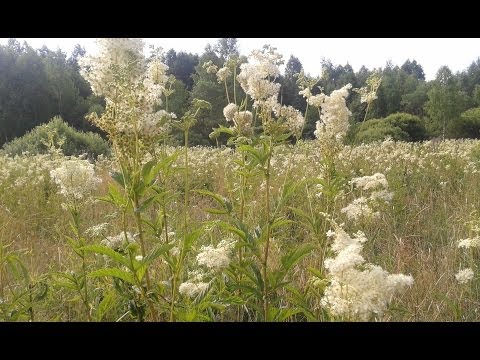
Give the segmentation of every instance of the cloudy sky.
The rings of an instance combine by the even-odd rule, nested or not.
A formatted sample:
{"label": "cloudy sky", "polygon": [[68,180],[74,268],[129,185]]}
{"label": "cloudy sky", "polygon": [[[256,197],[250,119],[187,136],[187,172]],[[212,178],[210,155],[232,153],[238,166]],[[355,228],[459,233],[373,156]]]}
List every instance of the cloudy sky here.
{"label": "cloudy sky", "polygon": [[[480,39],[476,38],[463,39],[457,38],[419,38],[411,39],[397,38],[393,39],[379,38],[356,38],[352,39],[346,38],[335,39],[329,38],[238,38],[240,53],[248,55],[252,49],[260,48],[265,44],[269,44],[277,48],[287,61],[292,53],[301,61],[306,72],[312,75],[319,75],[321,68],[320,63],[322,58],[330,59],[334,64],[344,65],[348,62],[356,72],[363,64],[371,69],[384,66],[389,59],[395,65],[401,65],[408,59],[415,60],[421,64],[428,80],[433,79],[440,66],[447,65],[454,72],[463,70],[480,56]],[[88,53],[94,53],[97,49],[94,39],[86,38],[31,38],[27,39],[19,38],[20,42],[27,41],[33,48],[40,48],[44,44],[52,50],[60,48],[69,55],[74,47],[78,43],[85,47]],[[184,51],[201,54],[208,43],[215,44],[218,39],[214,38],[172,38],[156,39],[150,38],[145,40],[147,45],[152,44],[159,46],[166,50],[173,48],[177,51]],[[0,39],[0,44],[5,45],[9,39]]]}

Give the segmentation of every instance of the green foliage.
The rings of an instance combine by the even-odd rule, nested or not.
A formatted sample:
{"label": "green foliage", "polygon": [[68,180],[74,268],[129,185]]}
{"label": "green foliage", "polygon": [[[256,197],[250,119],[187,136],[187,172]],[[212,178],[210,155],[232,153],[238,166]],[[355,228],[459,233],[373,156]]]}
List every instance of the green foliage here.
{"label": "green foliage", "polygon": [[426,129],[419,117],[410,114],[404,113],[397,113],[387,116],[385,120],[394,126],[399,128],[403,131],[407,133],[409,137],[407,141],[418,141],[425,140],[427,137]]}
{"label": "green foliage", "polygon": [[181,82],[185,85],[187,90],[191,91],[193,84],[193,80],[192,76],[195,71],[195,67],[199,64],[199,59],[198,55],[194,55],[190,53],[180,52],[177,53],[174,49],[170,49],[165,56],[165,62],[168,67],[168,74],[174,75],[176,79]]}
{"label": "green foliage", "polygon": [[78,155],[86,153],[90,156],[96,157],[101,154],[107,155],[111,152],[108,143],[95,133],[78,131],[70,126],[59,117],[55,117],[49,123],[37,126],[20,138],[15,139],[8,143],[4,144],[3,148],[6,153],[10,155],[18,155],[26,151],[32,154],[40,154],[49,152],[49,138],[53,137],[54,145],[58,146],[62,143],[61,147],[65,155]]}
{"label": "green foliage", "polygon": [[480,138],[480,107],[476,107],[478,108],[473,108],[466,111],[461,114],[459,119],[451,124],[449,131],[452,136],[458,138],[472,138],[476,139]]}
{"label": "green foliage", "polygon": [[69,124],[78,129],[89,130],[93,129],[84,118],[89,109],[96,105],[102,105],[103,99],[91,96],[92,92],[89,85],[79,73],[78,60],[85,52],[78,44],[71,57],[67,59],[66,54],[61,51],[52,51],[45,47],[35,50],[25,43],[21,46],[16,40],[11,39],[7,46],[0,46],[0,145],[24,134],[29,130],[40,124],[44,123],[54,116],[58,115],[68,120]]}
{"label": "green foliage", "polygon": [[389,136],[394,140],[401,141],[419,141],[427,139],[427,132],[423,123],[418,117],[410,114],[402,113],[395,113],[383,119],[373,119],[361,124],[355,129],[354,142],[359,143],[368,143],[374,141],[383,140]]}
{"label": "green foliage", "polygon": [[428,92],[428,100],[425,105],[425,110],[427,114],[432,121],[432,127],[431,125],[432,134],[437,136],[442,135],[443,137],[447,136],[447,128],[448,124],[458,119],[461,113],[468,108],[469,98],[459,85],[458,80],[452,73],[448,67],[443,66],[438,72],[435,80],[431,88]]}

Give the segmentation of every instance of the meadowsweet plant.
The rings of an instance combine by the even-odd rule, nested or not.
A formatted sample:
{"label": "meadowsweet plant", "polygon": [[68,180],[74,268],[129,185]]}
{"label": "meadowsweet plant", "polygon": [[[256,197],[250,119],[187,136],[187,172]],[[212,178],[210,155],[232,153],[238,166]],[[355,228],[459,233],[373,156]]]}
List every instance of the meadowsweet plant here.
{"label": "meadowsweet plant", "polygon": [[[89,81],[95,94],[105,96],[106,108],[101,118],[92,113],[90,120],[107,133],[112,143],[120,171],[111,177],[123,188],[123,194],[112,184],[109,189],[109,195],[101,199],[113,204],[122,212],[124,220],[123,232],[127,246],[124,254],[101,245],[86,248],[90,251],[108,256],[116,263],[116,267],[102,269],[90,274],[95,277],[108,276],[121,280],[131,292],[134,305],[132,315],[140,320],[147,319],[159,320],[168,306],[168,319],[174,320],[179,281],[183,276],[183,263],[188,252],[191,240],[197,237],[191,234],[188,222],[189,173],[188,156],[188,132],[195,123],[197,114],[203,109],[208,108],[210,104],[194,98],[191,109],[177,122],[175,114],[168,111],[168,97],[172,92],[173,77],[165,75],[168,68],[160,59],[162,53],[157,49],[148,61],[144,58],[142,41],[138,39],[102,39],[98,42],[101,49],[99,56],[85,58],[82,62],[82,74]],[[168,179],[171,174],[172,164],[178,154],[168,155],[165,150],[165,140],[174,125],[185,133],[184,162],[183,172],[184,176],[183,238],[178,256],[173,256],[169,251],[174,245],[169,242],[168,207],[173,198],[168,189]],[[168,269],[168,289],[157,286],[151,278],[150,270],[155,259],[165,254]],[[134,217],[135,237],[139,245],[128,241],[128,214]],[[163,140],[164,146],[160,154],[156,150],[157,146]],[[142,303],[146,303],[148,310],[147,314]],[[162,303],[160,299],[169,304]]]}
{"label": "meadowsweet plant", "polygon": [[341,212],[345,214],[347,218],[356,221],[362,218],[374,218],[380,215],[380,211],[374,211],[381,203],[390,202],[393,197],[393,193],[388,190],[388,183],[384,174],[376,173],[373,175],[353,178],[350,182],[351,188],[360,192],[360,196],[355,199],[345,207],[341,209]]}
{"label": "meadowsweet plant", "polygon": [[316,129],[314,133],[317,139],[316,143],[321,156],[322,178],[317,180],[321,193],[325,196],[327,214],[331,211],[338,196],[341,193],[344,182],[343,176],[337,170],[336,164],[338,155],[344,147],[343,142],[350,125],[349,120],[351,113],[346,104],[346,98],[348,97],[351,84],[346,85],[340,89],[334,91],[328,96],[323,93],[323,89],[319,87],[320,93],[313,95],[312,89],[319,79],[310,79],[301,73],[298,80],[299,87],[303,90],[298,92],[306,99],[308,105],[318,110],[319,118],[316,123]]}
{"label": "meadowsweet plant", "polygon": [[[161,62],[158,55],[147,61],[143,53],[144,43],[139,39],[99,39],[98,43],[100,48],[100,55],[83,58],[81,64],[82,74],[90,84],[95,94],[104,96],[106,100],[106,110],[100,118],[95,112],[90,116],[89,120],[107,133],[112,144],[121,171],[112,176],[123,189],[123,194],[119,192],[114,185],[110,185],[109,194],[105,199],[119,208],[124,216],[124,233],[127,240],[127,213],[132,213],[135,220],[135,226],[142,258],[147,260],[149,247],[147,242],[142,214],[156,198],[151,193],[158,173],[162,167],[153,160],[148,161],[148,155],[154,153],[153,149],[156,143],[168,135],[176,115],[160,107],[163,102],[162,96],[168,95],[168,84],[171,80],[166,74],[167,66]],[[151,295],[152,286],[148,269],[149,262],[135,260],[135,249],[129,248],[127,269],[134,273],[133,280],[124,276],[116,276],[133,286],[138,285],[150,310],[151,318],[158,319]],[[157,257],[162,254],[156,252]],[[139,262],[141,270],[139,274]]]}
{"label": "meadowsweet plant", "polygon": [[373,316],[381,317],[392,298],[396,293],[413,284],[413,277],[402,274],[390,274],[379,266],[367,262],[361,254],[363,246],[367,239],[364,233],[359,231],[352,236],[346,233],[342,227],[331,220],[334,230],[327,235],[334,241],[331,246],[332,256],[325,260],[325,267],[327,271],[328,284],[325,288],[321,303],[333,316],[348,320],[360,319],[368,320]]}
{"label": "meadowsweet plant", "polygon": [[25,256],[29,255],[25,249],[17,250],[12,249],[12,243],[6,244],[0,234],[0,318],[4,321],[35,321],[35,305],[46,297],[48,286],[44,278],[33,279],[26,266],[24,260]]}
{"label": "meadowsweet plant", "polygon": [[184,132],[184,196],[183,219],[183,240],[180,246],[180,250],[176,256],[169,257],[166,261],[170,264],[172,276],[169,320],[174,322],[176,313],[175,309],[180,280],[183,276],[185,262],[188,254],[194,241],[197,240],[201,232],[201,229],[191,229],[188,223],[189,201],[190,184],[188,148],[189,131],[196,122],[196,118],[200,111],[205,110],[210,110],[212,106],[208,102],[195,98],[192,102],[191,109],[185,113],[180,122],[175,125]]}
{"label": "meadowsweet plant", "polygon": [[[272,159],[278,146],[287,142],[290,137],[300,138],[305,122],[303,114],[292,107],[283,105],[278,102],[280,84],[275,81],[280,74],[279,65],[283,63],[282,56],[272,47],[266,46],[261,50],[256,50],[251,53],[247,62],[241,64],[239,74],[230,78],[231,72],[230,68],[237,69],[228,62],[220,69],[214,68],[210,63],[205,64],[207,71],[215,73],[220,82],[233,81],[239,83],[246,96],[242,101],[238,102],[236,94],[230,96],[226,85],[228,103],[223,112],[227,123],[231,124],[229,128],[220,127],[213,132],[214,136],[221,132],[230,135],[229,144],[234,145],[239,158],[236,165],[240,181],[232,193],[232,198],[227,199],[220,195],[205,191],[201,192],[214,199],[221,209],[212,209],[208,210],[226,217],[227,221],[215,223],[238,238],[237,247],[237,256],[227,271],[232,282],[231,291],[235,297],[242,299],[242,306],[237,308],[236,320],[243,320],[252,308],[261,315],[264,321],[278,320],[293,315],[290,308],[280,307],[281,302],[279,296],[289,282],[288,273],[300,259],[307,255],[313,249],[308,243],[298,247],[294,247],[282,257],[280,264],[272,266],[270,256],[273,235],[290,222],[283,214],[287,200],[294,192],[294,183],[284,182],[278,199],[272,201],[272,179],[276,174],[272,173]],[[258,180],[262,181],[260,187],[263,199],[250,198],[251,183]],[[260,206],[250,207],[255,213],[247,213],[248,200],[256,204],[258,200]]]}
{"label": "meadowsweet plant", "polygon": [[467,284],[471,282],[475,277],[475,272],[478,268],[478,248],[480,248],[480,228],[479,224],[477,220],[473,220],[466,223],[467,226],[468,224],[470,236],[468,238],[462,239],[457,242],[457,246],[462,252],[464,254],[463,259],[467,263],[468,267],[459,270],[455,275],[455,279],[461,284]]}
{"label": "meadowsweet plant", "polygon": [[92,203],[92,194],[101,180],[95,173],[94,165],[85,160],[74,158],[65,161],[58,167],[50,171],[50,176],[58,187],[60,193],[64,199],[62,207],[70,213],[72,220],[71,224],[72,236],[65,236],[74,253],[80,257],[82,264],[80,275],[74,273],[57,273],[56,275],[68,283],[70,287],[75,289],[82,300],[88,320],[91,320],[91,305],[89,295],[87,276],[87,270],[88,266],[87,255],[83,248],[87,241],[82,232],[81,221],[81,212],[85,207]]}
{"label": "meadowsweet plant", "polygon": [[370,75],[366,81],[366,86],[361,88],[355,89],[351,89],[358,93],[361,97],[360,101],[367,104],[363,121],[365,121],[367,117],[369,109],[373,101],[377,99],[377,91],[381,84],[382,78],[378,72],[375,72]]}

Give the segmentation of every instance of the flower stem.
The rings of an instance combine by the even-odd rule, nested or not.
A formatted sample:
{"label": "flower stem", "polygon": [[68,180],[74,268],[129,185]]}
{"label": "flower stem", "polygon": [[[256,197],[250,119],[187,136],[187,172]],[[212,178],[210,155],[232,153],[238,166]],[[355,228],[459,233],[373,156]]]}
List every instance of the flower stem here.
{"label": "flower stem", "polygon": [[267,222],[266,237],[266,243],[264,251],[263,268],[264,289],[263,294],[263,303],[264,317],[264,321],[267,321],[268,315],[268,280],[267,276],[268,264],[269,246],[270,242],[270,231],[271,233],[270,224],[270,171],[271,149],[271,144],[269,144],[267,165],[267,169],[265,174],[266,180],[265,204],[266,208],[266,218]]}

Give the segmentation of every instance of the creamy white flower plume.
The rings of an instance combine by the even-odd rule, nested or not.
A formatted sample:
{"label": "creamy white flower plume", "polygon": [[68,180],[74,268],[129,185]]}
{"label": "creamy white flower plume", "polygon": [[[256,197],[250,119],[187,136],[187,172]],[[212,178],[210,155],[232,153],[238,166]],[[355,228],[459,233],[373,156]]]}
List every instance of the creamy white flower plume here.
{"label": "creamy white flower plume", "polygon": [[474,273],[472,269],[470,268],[466,268],[461,270],[455,275],[456,280],[460,283],[463,284],[467,283],[474,278]]}

